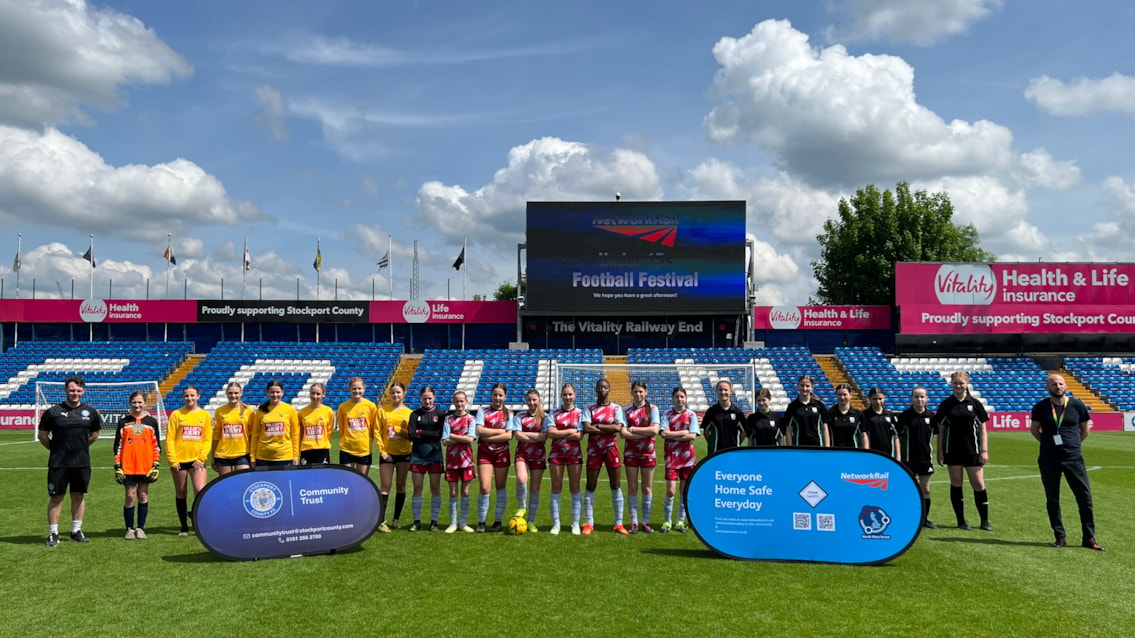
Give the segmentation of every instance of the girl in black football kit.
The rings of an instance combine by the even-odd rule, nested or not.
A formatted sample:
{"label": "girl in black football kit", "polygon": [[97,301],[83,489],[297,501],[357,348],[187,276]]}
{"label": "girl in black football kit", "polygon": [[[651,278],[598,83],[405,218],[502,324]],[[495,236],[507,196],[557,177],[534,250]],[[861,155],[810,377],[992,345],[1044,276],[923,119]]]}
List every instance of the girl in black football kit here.
{"label": "girl in black football kit", "polygon": [[939,430],[937,453],[938,463],[947,465],[949,473],[951,502],[956,515],[958,529],[970,530],[964,516],[963,477],[968,474],[980,520],[980,529],[988,531],[993,531],[988,516],[988,499],[983,474],[983,467],[988,461],[987,433],[985,425],[989,418],[983,405],[968,393],[968,374],[958,370],[951,377],[951,383],[954,393],[940,404],[934,418]]}
{"label": "girl in black football kit", "polygon": [[911,474],[918,478],[922,495],[923,509],[923,526],[929,529],[938,529],[928,518],[931,504],[930,481],[934,472],[931,442],[935,431],[934,414],[927,409],[928,397],[926,389],[920,386],[914,388],[911,393],[911,407],[902,412],[898,417],[898,431],[901,453],[901,461]]}
{"label": "girl in black football kit", "polygon": [[902,458],[900,447],[898,443],[897,418],[891,411],[885,408],[886,395],[880,387],[874,387],[869,390],[869,408],[863,413],[864,419],[863,431],[867,434],[867,447],[892,457],[901,462]]}
{"label": "girl in black football kit", "polygon": [[787,438],[793,446],[830,447],[830,432],[826,407],[822,400],[812,394],[814,380],[808,375],[803,375],[798,381],[798,398],[791,402],[785,412],[782,420]]}
{"label": "girl in black football kit", "polygon": [[841,384],[836,387],[837,404],[828,410],[828,419],[831,447],[852,448],[867,448],[868,441],[864,429],[864,416],[862,412],[850,404],[851,392],[850,386],[846,384]]}
{"label": "girl in black football kit", "polygon": [[745,423],[745,433],[750,447],[765,446],[778,446],[782,437],[779,421],[781,417],[771,410],[771,392],[766,388],[761,388],[756,395],[756,402],[757,410],[747,417]]}

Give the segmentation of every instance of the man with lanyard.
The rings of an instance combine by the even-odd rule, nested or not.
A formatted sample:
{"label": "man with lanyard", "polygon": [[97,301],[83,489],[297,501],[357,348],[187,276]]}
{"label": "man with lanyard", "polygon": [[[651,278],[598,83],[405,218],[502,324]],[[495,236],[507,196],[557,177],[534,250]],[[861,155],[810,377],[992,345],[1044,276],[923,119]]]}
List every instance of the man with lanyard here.
{"label": "man with lanyard", "polygon": [[1081,441],[1087,438],[1091,428],[1091,420],[1088,408],[1083,402],[1066,394],[1066,382],[1063,376],[1054,373],[1047,378],[1046,387],[1050,396],[1034,405],[1031,417],[1031,433],[1040,444],[1038,464],[1046,496],[1048,514],[1055,537],[1053,547],[1062,548],[1066,546],[1066,536],[1059,502],[1061,476],[1065,477],[1078,504],[1082,530],[1082,547],[1100,551],[1105,549],[1096,542],[1093,505],[1090,484],[1081,450]]}
{"label": "man with lanyard", "polygon": [[91,475],[90,446],[98,439],[101,426],[100,414],[91,406],[82,402],[86,382],[82,378],[73,376],[64,381],[66,396],[65,401],[52,407],[43,413],[38,426],[38,441],[50,451],[48,466],[48,486],[49,500],[48,511],[49,535],[45,545],[53,548],[59,544],[58,529],[64,497],[70,488],[72,523],[71,540],[80,543],[90,542],[81,530],[85,507],[85,498]]}

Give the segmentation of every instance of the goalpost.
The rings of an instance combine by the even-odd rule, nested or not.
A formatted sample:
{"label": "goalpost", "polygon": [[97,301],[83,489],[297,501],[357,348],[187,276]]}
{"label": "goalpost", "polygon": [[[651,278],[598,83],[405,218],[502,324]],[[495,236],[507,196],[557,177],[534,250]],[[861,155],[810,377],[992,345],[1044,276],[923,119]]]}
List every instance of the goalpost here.
{"label": "goalpost", "polygon": [[[143,392],[146,403],[146,410],[159,422],[161,439],[165,440],[168,421],[163,399],[156,381],[136,382],[86,382],[82,401],[98,410],[102,421],[100,436],[113,437],[119,423],[129,412],[129,397],[135,390]],[[36,381],[35,421],[37,425],[43,413],[54,405],[64,402],[66,398],[64,383],[57,381]],[[33,428],[33,437],[38,437],[38,428]]]}
{"label": "goalpost", "polygon": [[570,382],[575,388],[577,405],[585,407],[595,403],[595,382],[605,377],[611,384],[610,400],[624,407],[632,402],[630,383],[636,380],[642,380],[647,388],[647,400],[659,407],[660,412],[665,412],[671,405],[671,394],[674,388],[680,386],[686,390],[688,407],[696,412],[702,413],[716,401],[714,386],[721,380],[729,380],[733,387],[733,400],[746,412],[754,411],[755,367],[750,363],[696,363],[691,359],[678,359],[672,364],[590,364],[553,362],[549,386],[538,388],[544,398],[544,405],[549,408],[559,405],[561,386]]}

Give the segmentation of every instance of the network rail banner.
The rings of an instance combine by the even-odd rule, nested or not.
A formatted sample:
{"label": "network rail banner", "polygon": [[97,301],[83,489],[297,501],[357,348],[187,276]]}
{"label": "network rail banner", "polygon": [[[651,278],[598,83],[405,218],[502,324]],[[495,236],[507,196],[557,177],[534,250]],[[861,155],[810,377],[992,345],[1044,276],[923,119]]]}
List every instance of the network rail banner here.
{"label": "network rail banner", "polygon": [[896,268],[896,303],[900,306],[991,306],[1048,305],[1053,310],[1064,309],[1068,306],[1122,306],[1135,304],[1132,286],[1135,281],[1135,264],[1073,263],[897,263]]}
{"label": "network rail banner", "polygon": [[893,458],[868,450],[820,448],[739,448],[705,458],[696,467],[687,484],[685,497],[691,524],[699,538],[714,551],[735,559],[851,564],[871,564],[887,562],[903,554],[913,543],[921,530],[922,500],[916,480]]}
{"label": "network rail banner", "polygon": [[754,307],[753,329],[796,330],[800,329],[887,330],[891,329],[891,308],[887,306],[778,306],[774,307]]}
{"label": "network rail banner", "polygon": [[374,483],[357,471],[340,465],[256,469],[231,473],[211,481],[196,499],[193,514],[196,534],[204,546],[215,554],[231,560],[250,560],[333,553],[358,546],[373,534],[378,523],[379,493]]}
{"label": "network rail banner", "polygon": [[745,307],[745,201],[682,202],[615,202],[529,202],[527,206],[527,312],[537,314],[664,314],[671,315],[744,313]]}

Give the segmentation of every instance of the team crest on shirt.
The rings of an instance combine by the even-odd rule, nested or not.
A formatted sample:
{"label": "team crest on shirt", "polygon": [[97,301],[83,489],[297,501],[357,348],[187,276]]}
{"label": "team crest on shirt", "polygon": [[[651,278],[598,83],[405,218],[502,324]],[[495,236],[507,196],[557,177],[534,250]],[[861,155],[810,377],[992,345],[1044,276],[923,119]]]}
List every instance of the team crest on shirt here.
{"label": "team crest on shirt", "polygon": [[273,516],[281,509],[283,502],[283,496],[281,491],[275,484],[265,481],[261,481],[252,484],[246,489],[243,499],[245,509],[248,514],[256,518],[264,519]]}
{"label": "team crest on shirt", "polygon": [[82,419],[87,420],[89,420],[90,414],[89,410],[83,409],[80,414]]}
{"label": "team crest on shirt", "polygon": [[882,533],[888,528],[891,521],[890,517],[882,508],[870,505],[865,505],[862,509],[859,516],[858,521],[861,528],[864,533],[860,536],[865,539],[889,539],[890,536]]}

